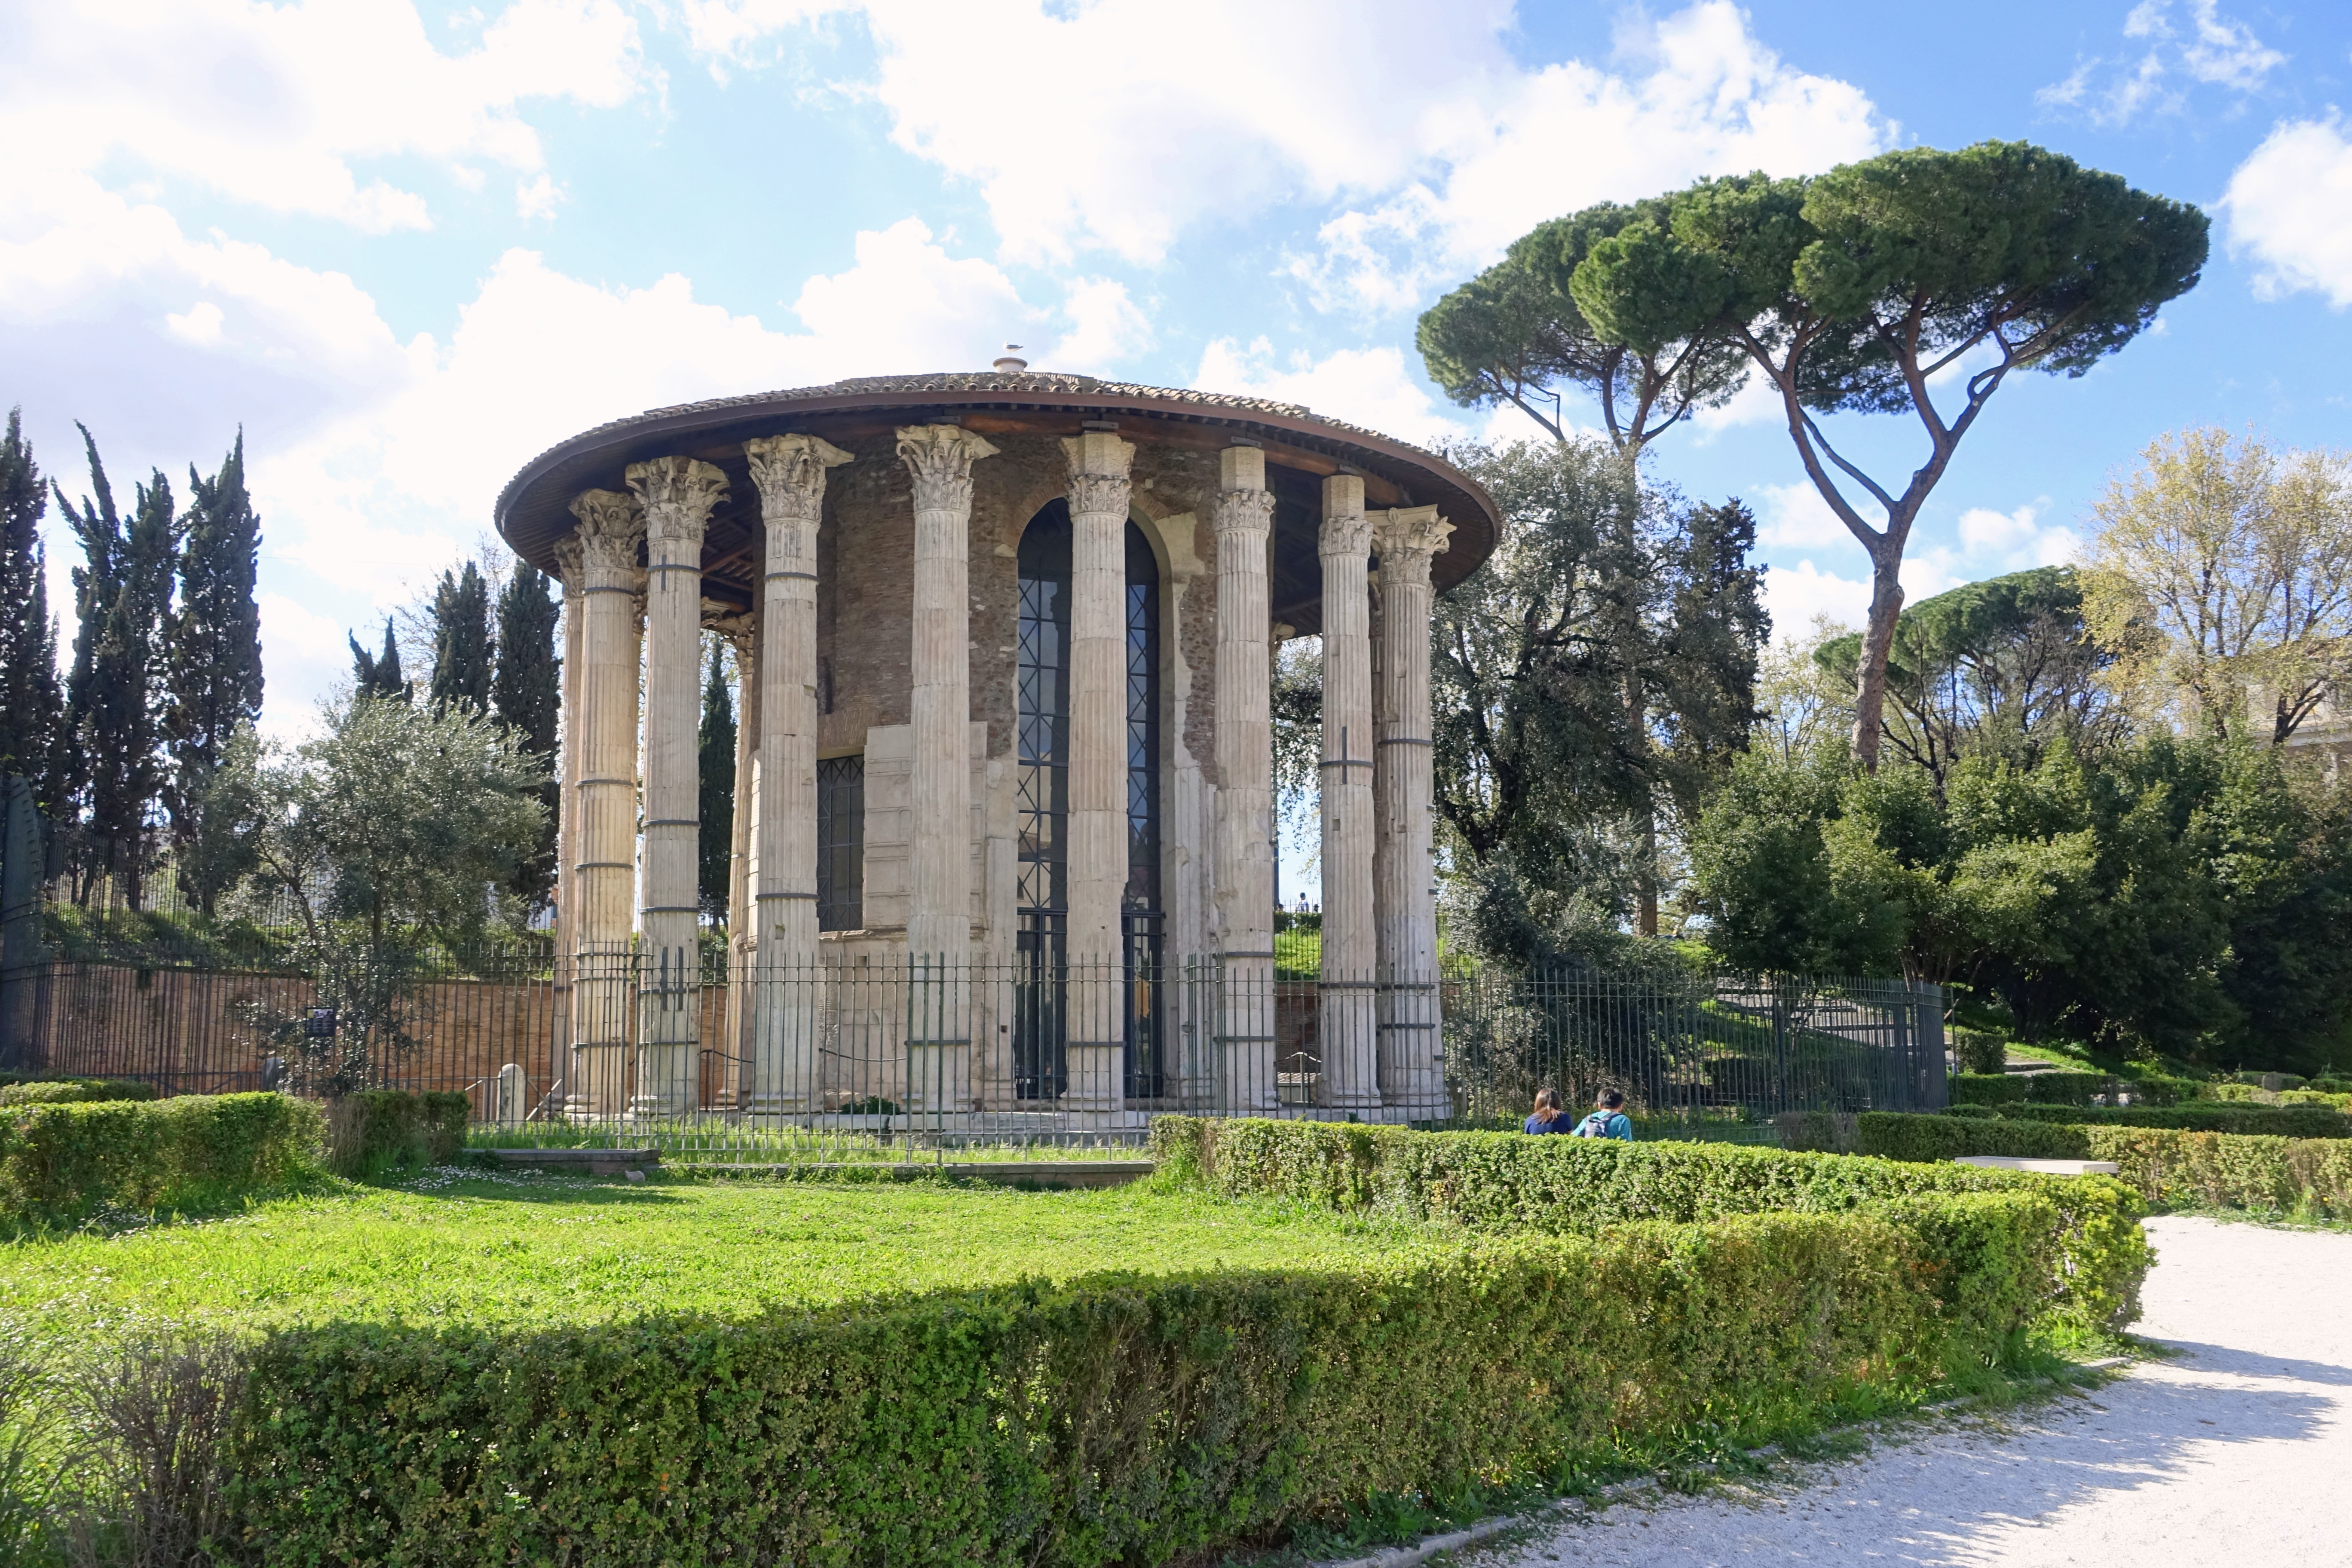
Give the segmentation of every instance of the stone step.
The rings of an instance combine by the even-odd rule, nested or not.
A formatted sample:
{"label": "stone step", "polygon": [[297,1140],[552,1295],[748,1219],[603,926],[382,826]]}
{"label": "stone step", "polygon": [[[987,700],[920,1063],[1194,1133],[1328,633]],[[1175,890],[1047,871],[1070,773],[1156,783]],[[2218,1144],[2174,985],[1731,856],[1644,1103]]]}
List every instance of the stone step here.
{"label": "stone step", "polygon": [[657,1148],[490,1149],[470,1151],[488,1157],[496,1163],[506,1168],[531,1168],[560,1172],[613,1175],[658,1165],[660,1156]]}

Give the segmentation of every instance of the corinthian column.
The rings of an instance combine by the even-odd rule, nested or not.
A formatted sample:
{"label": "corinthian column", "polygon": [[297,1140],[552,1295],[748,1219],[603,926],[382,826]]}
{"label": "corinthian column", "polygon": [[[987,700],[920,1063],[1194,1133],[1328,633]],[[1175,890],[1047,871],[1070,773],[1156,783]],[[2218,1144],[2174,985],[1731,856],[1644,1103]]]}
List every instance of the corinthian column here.
{"label": "corinthian column", "polygon": [[617,1118],[625,1108],[631,918],[637,816],[636,727],[639,653],[637,597],[645,579],[635,559],[644,532],[642,510],[635,497],[590,489],[572,501],[580,555],[577,702],[571,717],[572,762],[572,936],[573,955],[572,1031],[567,1078],[567,1113],[577,1120]]}
{"label": "corinthian column", "polygon": [[817,1109],[818,927],[816,911],[817,546],[827,471],[852,460],[851,455],[812,435],[795,434],[746,441],[744,448],[761,499],[765,539],[758,707],[757,975],[751,1110],[761,1114],[805,1112]]}
{"label": "corinthian column", "polygon": [[909,1098],[915,1109],[969,1110],[971,1037],[966,981],[971,924],[971,830],[968,532],[972,496],[971,465],[998,450],[982,438],[950,424],[899,427],[897,451],[912,477],[914,521],[910,794],[913,817],[909,859],[909,955],[919,981],[911,1001],[909,1026]]}
{"label": "corinthian column", "polygon": [[1070,618],[1067,907],[1065,944],[1072,978],[1066,1046],[1067,1088],[1062,1099],[1072,1109],[1116,1110],[1122,1101],[1124,1076],[1122,898],[1129,872],[1125,542],[1133,446],[1112,432],[1093,431],[1063,441],[1069,469],[1068,503],[1073,527]]}
{"label": "corinthian column", "polygon": [[579,892],[574,863],[580,858],[576,803],[581,768],[580,732],[583,566],[581,542],[576,535],[556,542],[557,577],[562,591],[562,661],[560,675],[560,753],[556,812],[553,1030],[551,1077],[562,1079],[574,1038],[573,990]]}
{"label": "corinthian column", "polygon": [[701,552],[710,509],[727,493],[727,479],[716,466],[673,456],[629,466],[624,477],[645,508],[647,546],[644,818],[637,1078],[630,1109],[640,1116],[681,1116],[698,1109],[699,985],[697,869],[699,827],[696,731],[698,709]]}
{"label": "corinthian column", "polygon": [[723,615],[713,622],[713,629],[726,639],[734,657],[737,683],[737,742],[733,762],[727,931],[725,1069],[719,1092],[723,1106],[739,1110],[747,1105],[751,1091],[746,1065],[750,1059],[752,1025],[751,956],[756,948],[752,846],[756,808],[756,760],[758,750],[758,616],[755,611]]}
{"label": "corinthian column", "polygon": [[1363,509],[1363,480],[1342,473],[1324,481],[1324,516],[1319,535],[1323,661],[1322,758],[1319,768],[1323,902],[1318,1034],[1321,1058],[1321,1103],[1337,1110],[1360,1110],[1378,1107],[1374,997],[1376,946],[1372,889],[1373,811],[1371,783],[1372,734],[1367,578],[1370,525]]}
{"label": "corinthian column", "polygon": [[1444,551],[1452,526],[1432,507],[1390,510],[1373,519],[1373,541],[1381,560],[1380,731],[1376,806],[1380,847],[1377,887],[1379,997],[1378,1082],[1382,1104],[1412,1120],[1441,1119],[1451,1113],[1443,1077],[1433,850],[1433,776],[1430,670],[1431,572],[1433,554]]}
{"label": "corinthian column", "polygon": [[1256,447],[1236,445],[1221,453],[1221,490],[1215,512],[1216,571],[1215,753],[1221,782],[1215,796],[1214,910],[1223,975],[1217,1030],[1222,1110],[1244,1116],[1276,1107],[1273,944],[1274,854],[1272,820],[1268,546],[1274,500],[1265,488],[1264,452]]}

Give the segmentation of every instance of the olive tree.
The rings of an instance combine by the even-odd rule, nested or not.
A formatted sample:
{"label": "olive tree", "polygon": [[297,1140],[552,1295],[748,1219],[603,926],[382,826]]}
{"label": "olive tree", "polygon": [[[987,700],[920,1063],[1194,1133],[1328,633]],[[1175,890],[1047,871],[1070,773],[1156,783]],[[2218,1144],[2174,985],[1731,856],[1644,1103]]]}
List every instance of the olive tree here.
{"label": "olive tree", "polygon": [[[1903,149],[1804,179],[1752,175],[1707,180],[1640,207],[1632,221],[1593,244],[1570,277],[1570,293],[1597,339],[1650,355],[1698,341],[1735,346],[1778,393],[1790,438],[1808,478],[1872,559],[1873,596],[1857,667],[1853,752],[1866,768],[1878,759],[1888,659],[1904,599],[1899,576],[1905,547],[1922,508],[1992,396],[2012,373],[2029,370],[2079,376],[2146,328],[2162,305],[2195,285],[2208,251],[2208,219],[2196,207],[2132,189],[2124,180],[2024,142],[1986,142],[1960,150]],[[1843,412],[1910,415],[1927,441],[1923,460],[1906,480],[1876,479],[1830,443],[1816,416]],[[1937,386],[1953,376],[1952,406],[1938,406]]]}

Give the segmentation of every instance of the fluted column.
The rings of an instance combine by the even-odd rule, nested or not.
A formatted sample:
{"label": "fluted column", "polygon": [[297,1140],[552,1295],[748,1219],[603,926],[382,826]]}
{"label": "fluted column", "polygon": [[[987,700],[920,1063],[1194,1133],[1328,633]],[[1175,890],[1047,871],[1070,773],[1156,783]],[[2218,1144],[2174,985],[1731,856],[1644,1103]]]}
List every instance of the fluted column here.
{"label": "fluted column", "polygon": [[636,560],[644,531],[643,510],[634,496],[591,489],[572,502],[580,550],[578,668],[572,812],[576,842],[572,861],[573,982],[572,1034],[566,1081],[567,1112],[576,1119],[616,1118],[625,1109],[632,899],[637,817],[638,597],[645,578]]}
{"label": "fluted column", "polygon": [[1069,470],[1068,503],[1073,527],[1070,617],[1068,824],[1065,951],[1071,967],[1064,1103],[1074,1109],[1114,1110],[1123,1102],[1124,1072],[1122,900],[1129,871],[1127,711],[1126,534],[1133,446],[1109,431],[1091,431],[1063,442]]}
{"label": "fluted column", "polygon": [[740,1110],[747,1105],[751,1090],[746,1063],[750,1060],[753,1014],[752,956],[757,949],[752,851],[757,792],[759,616],[749,612],[723,616],[713,624],[733,652],[737,689],[737,742],[734,757],[727,931],[726,1060],[719,1094],[726,1108]]}
{"label": "fluted column", "polygon": [[1443,1075],[1434,889],[1430,656],[1433,556],[1445,550],[1452,527],[1433,507],[1391,510],[1373,517],[1373,542],[1380,557],[1381,637],[1378,664],[1381,689],[1376,810],[1380,847],[1377,862],[1379,1017],[1378,1079],[1382,1104],[1412,1120],[1441,1119],[1450,1113]]}
{"label": "fluted column", "polygon": [[751,1109],[757,1113],[795,1113],[817,1110],[818,926],[816,910],[817,549],[828,469],[852,461],[851,455],[812,435],[795,434],[747,441],[744,449],[761,499],[765,553],[758,685],[757,996]]}
{"label": "fluted column", "polygon": [[915,1109],[969,1110],[971,1036],[967,979],[971,923],[971,827],[969,610],[969,525],[972,497],[971,465],[998,450],[984,439],[950,424],[899,427],[897,451],[912,477],[914,524],[910,713],[912,826],[909,859],[909,956],[919,980],[910,999],[908,1094]]}
{"label": "fluted column", "polygon": [[576,804],[580,773],[580,748],[583,594],[584,576],[581,542],[576,535],[558,541],[553,548],[562,595],[562,661],[560,673],[558,795],[556,807],[553,1032],[551,1077],[562,1079],[575,1036],[573,1018],[574,953],[577,927],[578,882],[574,864],[580,858]]}
{"label": "fluted column", "polygon": [[1268,548],[1274,501],[1265,484],[1265,454],[1257,447],[1235,445],[1221,454],[1221,490],[1215,514],[1216,576],[1215,752],[1221,782],[1215,797],[1214,911],[1223,972],[1216,1026],[1221,1109],[1232,1115],[1270,1110],[1276,1105],[1273,977],[1274,828],[1272,816]]}
{"label": "fluted column", "polygon": [[1372,878],[1374,823],[1371,781],[1372,733],[1367,579],[1370,526],[1363,509],[1364,483],[1360,476],[1339,474],[1326,479],[1318,550],[1322,571],[1323,712],[1320,792],[1322,904],[1318,1032],[1321,1058],[1321,1103],[1339,1110],[1378,1107],[1374,996],[1376,950]]}
{"label": "fluted column", "polygon": [[698,794],[697,732],[700,666],[701,552],[709,513],[728,490],[724,473],[712,465],[679,456],[629,465],[624,477],[644,507],[648,552],[645,678],[643,874],[641,881],[638,1069],[630,1109],[639,1116],[678,1116],[698,1110],[700,996],[698,933]]}

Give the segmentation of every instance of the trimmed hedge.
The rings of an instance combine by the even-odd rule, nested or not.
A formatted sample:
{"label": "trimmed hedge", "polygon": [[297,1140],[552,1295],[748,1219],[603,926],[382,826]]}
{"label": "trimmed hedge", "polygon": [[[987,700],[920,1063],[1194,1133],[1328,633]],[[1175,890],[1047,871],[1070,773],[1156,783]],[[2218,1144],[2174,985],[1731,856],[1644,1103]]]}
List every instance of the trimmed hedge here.
{"label": "trimmed hedge", "polygon": [[2119,1178],[2153,1204],[2305,1213],[2322,1217],[2352,1218],[2352,1142],[2106,1125],[2074,1125],[1873,1112],[1859,1117],[1856,1151],[1896,1161],[1941,1162],[1969,1154],[2105,1160],[2117,1163]]}
{"label": "trimmed hedge", "polygon": [[1265,1194],[1336,1210],[1366,1209],[1487,1229],[1587,1234],[1631,1221],[1696,1222],[1761,1211],[1844,1212],[1927,1194],[2027,1190],[2050,1192],[2059,1215],[2059,1264],[2050,1283],[2047,1326],[2066,1333],[2117,1331],[2137,1318],[2139,1289],[2152,1258],[2137,1224],[2143,1206],[2134,1191],[2111,1179],[2091,1178],[2062,1183],[2004,1172],[1915,1164],[1725,1144],[1643,1143],[1476,1132],[1425,1132],[1392,1127],[1273,1120],[1212,1121],[1164,1115],[1152,1121],[1152,1155],[1168,1179],[1232,1194]]}
{"label": "trimmed hedge", "polygon": [[2062,1105],[2087,1105],[2095,1099],[2110,1091],[2119,1081],[2113,1075],[2098,1073],[2053,1072],[2032,1074],[1956,1074],[1950,1080],[1950,1100],[1955,1103],[2005,1105],[2028,1101]]}
{"label": "trimmed hedge", "polygon": [[158,1098],[154,1085],[125,1080],[86,1079],[63,1079],[28,1080],[0,1086],[0,1106],[47,1103],[89,1103],[123,1100],[152,1100]]}
{"label": "trimmed hedge", "polygon": [[357,1179],[376,1179],[396,1173],[453,1163],[463,1148],[472,1105],[467,1094],[452,1091],[412,1092],[402,1090],[360,1090],[329,1103],[327,1110],[328,1163],[336,1173]]}
{"label": "trimmed hedge", "polygon": [[105,1205],[138,1210],[198,1207],[232,1200],[252,1190],[278,1186],[316,1172],[321,1122],[316,1107],[270,1092],[186,1097],[160,1100],[0,1107],[0,1217],[44,1222],[70,1220]]}
{"label": "trimmed hedge", "polygon": [[2306,1138],[2338,1139],[2352,1137],[2352,1118],[2326,1107],[2215,1104],[2156,1108],[2073,1107],[2038,1104],[2011,1105],[2000,1108],[2002,1118],[2079,1125],[2128,1126],[2170,1130]]}
{"label": "trimmed hedge", "polygon": [[253,1554],[278,1563],[855,1565],[931,1562],[1020,1568],[1160,1563],[1394,1493],[1454,1496],[1684,1439],[1694,1426],[1750,1436],[1916,1394],[1952,1369],[2015,1354],[2047,1286],[2056,1209],[2048,1192],[2010,1191],[1917,1199],[1874,1213],[1753,1215],[1699,1226],[1632,1225],[1601,1238],[1530,1237],[1472,1241],[1367,1268],[1160,1277],[1114,1275],[721,1321],[689,1315],[544,1331],[343,1324],[280,1331],[257,1346],[226,1464],[232,1517]]}

